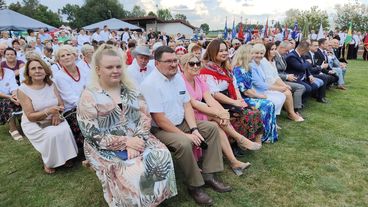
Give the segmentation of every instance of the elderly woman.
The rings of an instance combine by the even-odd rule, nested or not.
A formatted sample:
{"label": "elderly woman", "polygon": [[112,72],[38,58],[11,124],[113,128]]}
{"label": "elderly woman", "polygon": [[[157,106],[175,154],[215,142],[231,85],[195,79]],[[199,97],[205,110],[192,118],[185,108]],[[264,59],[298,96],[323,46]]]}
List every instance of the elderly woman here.
{"label": "elderly woman", "polygon": [[20,106],[16,95],[16,91],[18,87],[16,81],[14,72],[12,70],[4,68],[0,66],[0,122],[0,126],[8,122],[9,126],[9,132],[14,139],[19,140],[23,139],[16,127],[16,120],[14,116],[13,117],[13,112],[17,112],[22,110]]}
{"label": "elderly woman", "polygon": [[275,58],[276,54],[276,46],[273,42],[266,44],[264,57],[261,61],[260,64],[262,71],[265,75],[265,81],[268,86],[270,90],[273,90],[281,92],[286,96],[286,99],[284,103],[284,107],[288,115],[288,119],[298,122],[304,121],[305,120],[294,111],[294,107],[293,98],[291,90],[292,88],[284,82],[283,82],[281,78],[279,77],[274,58]]}
{"label": "elderly woman", "polygon": [[[261,148],[260,144],[252,142],[240,134],[236,132],[229,122],[230,117],[229,112],[222,107],[212,96],[208,89],[207,85],[199,76],[199,72],[201,68],[201,61],[194,54],[190,53],[182,56],[181,60],[184,70],[182,74],[188,91],[191,97],[191,104],[194,108],[196,120],[206,121],[208,120],[213,121],[218,124],[221,137],[221,144],[222,150],[229,161],[231,167],[235,174],[241,175],[243,170],[249,166],[249,163],[244,163],[236,159],[232,151],[227,135],[234,138],[237,142],[240,145],[244,148],[253,150]],[[203,99],[206,103],[202,102]]]}
{"label": "elderly woman", "polygon": [[6,60],[1,62],[1,67],[3,68],[7,68],[13,71],[14,71],[18,86],[20,84],[19,79],[19,69],[23,67],[24,66],[24,62],[21,60],[17,60],[17,53],[15,50],[15,49],[9,47],[5,49],[4,54]]}
{"label": "elderly woman", "polygon": [[91,67],[92,56],[94,52],[94,47],[88,44],[86,44],[82,46],[81,51],[81,52],[83,56],[83,60],[81,61],[80,62],[80,66],[84,68],[88,68],[90,71]]}
{"label": "elderly woman", "polygon": [[116,48],[104,44],[96,51],[92,61],[92,79],[87,88],[83,91],[78,107],[78,122],[85,137],[84,150],[86,158],[91,164],[102,184],[105,199],[109,206],[156,206],[166,199],[177,194],[175,180],[174,167],[170,153],[166,147],[150,133],[151,123],[151,118],[143,96],[135,89],[125,73],[125,66],[122,54]]}
{"label": "elderly woman", "polygon": [[229,110],[231,118],[230,120],[236,131],[251,140],[254,140],[260,144],[263,133],[263,126],[260,112],[255,109],[249,108],[242,98],[237,87],[236,81],[233,77],[228,58],[228,48],[224,42],[219,39],[214,39],[208,46],[203,58],[205,63],[204,68],[200,70],[201,77],[205,80],[209,87],[210,91],[218,102],[221,103],[224,108]]}
{"label": "elderly woman", "polygon": [[56,168],[65,164],[68,168],[72,163],[67,161],[77,156],[77,148],[70,128],[67,122],[60,118],[60,112],[62,112],[64,108],[63,102],[55,86],[51,80],[51,71],[47,66],[40,58],[35,57],[27,62],[24,73],[25,77],[25,80],[18,90],[18,98],[23,110],[22,120],[21,124],[23,131],[36,150],[40,152],[44,163],[44,171],[49,174],[54,173]]}
{"label": "elderly woman", "polygon": [[64,115],[69,124],[71,128],[78,147],[83,147],[83,141],[84,139],[80,131],[76,118],[76,109],[80,96],[86,85],[89,78],[90,69],[86,67],[77,66],[76,63],[77,53],[76,49],[69,45],[62,45],[56,53],[56,58],[58,61],[61,68],[55,73],[54,78],[55,84],[59,91],[62,99],[65,105]]}
{"label": "elderly woman", "polygon": [[233,73],[237,81],[238,86],[242,96],[245,102],[249,105],[256,108],[261,111],[264,129],[264,133],[262,139],[263,142],[275,142],[278,138],[277,128],[276,121],[275,106],[272,102],[266,99],[267,98],[264,94],[260,94],[255,91],[252,86],[252,73],[249,64],[252,60],[251,51],[252,45],[244,45],[239,47],[235,56],[232,63],[233,67]]}

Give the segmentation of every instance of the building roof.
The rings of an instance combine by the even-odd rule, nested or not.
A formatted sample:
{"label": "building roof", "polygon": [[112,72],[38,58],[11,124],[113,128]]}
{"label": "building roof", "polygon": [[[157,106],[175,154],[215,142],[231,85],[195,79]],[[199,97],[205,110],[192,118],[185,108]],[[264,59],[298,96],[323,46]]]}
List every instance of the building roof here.
{"label": "building roof", "polygon": [[181,23],[191,28],[192,29],[196,29],[196,27],[192,25],[188,22],[183,20],[178,19],[174,20],[163,20],[155,16],[146,16],[142,17],[136,17],[120,19],[123,21],[130,22],[128,23],[137,24],[139,27],[142,23],[145,24],[151,23],[156,21],[158,23]]}

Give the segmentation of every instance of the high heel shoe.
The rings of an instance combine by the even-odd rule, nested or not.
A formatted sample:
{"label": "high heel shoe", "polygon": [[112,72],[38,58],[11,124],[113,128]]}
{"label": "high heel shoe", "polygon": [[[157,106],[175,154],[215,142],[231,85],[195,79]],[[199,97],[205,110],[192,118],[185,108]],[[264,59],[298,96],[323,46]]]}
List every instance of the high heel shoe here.
{"label": "high heel shoe", "polygon": [[304,120],[301,116],[297,115],[297,118],[293,118],[289,115],[288,114],[288,118],[293,121],[298,122],[303,122]]}
{"label": "high heel shoe", "polygon": [[243,174],[245,169],[249,168],[251,165],[249,162],[245,162],[247,163],[242,163],[240,166],[236,167],[231,167],[232,171],[238,176],[244,175]]}
{"label": "high heel shoe", "polygon": [[239,148],[241,148],[243,150],[250,150],[255,151],[261,149],[262,145],[258,143],[254,142],[251,141],[244,137],[241,140],[237,141]]}

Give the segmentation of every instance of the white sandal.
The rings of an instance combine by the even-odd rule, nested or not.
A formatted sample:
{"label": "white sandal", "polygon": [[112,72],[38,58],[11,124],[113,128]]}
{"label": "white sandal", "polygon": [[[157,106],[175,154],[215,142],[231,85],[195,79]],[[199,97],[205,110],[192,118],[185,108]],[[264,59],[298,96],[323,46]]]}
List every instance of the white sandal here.
{"label": "white sandal", "polygon": [[17,141],[22,140],[23,140],[23,136],[21,135],[20,134],[18,130],[14,130],[13,132],[9,131],[9,132],[13,139]]}

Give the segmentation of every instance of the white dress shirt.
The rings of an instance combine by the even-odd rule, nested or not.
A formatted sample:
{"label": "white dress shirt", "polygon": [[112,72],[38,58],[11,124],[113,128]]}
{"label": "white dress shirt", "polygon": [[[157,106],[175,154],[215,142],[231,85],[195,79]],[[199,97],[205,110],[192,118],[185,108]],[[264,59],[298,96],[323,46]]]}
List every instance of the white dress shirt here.
{"label": "white dress shirt", "polygon": [[[141,86],[142,95],[143,94],[148,105],[148,107],[151,113],[165,113],[166,118],[168,118],[174,125],[178,125],[182,123],[184,119],[184,104],[190,102],[190,96],[187,91],[186,86],[181,74],[177,73],[173,78],[169,79],[162,74],[155,68],[150,74],[143,82]],[[153,122],[153,126],[157,126],[157,124]]]}
{"label": "white dress shirt", "polygon": [[144,71],[140,72],[141,69],[138,64],[136,59],[134,57],[134,59],[131,65],[127,68],[127,72],[129,76],[133,81],[136,85],[136,86],[140,86],[140,85],[144,80],[152,71],[156,69],[155,65],[154,64],[154,60],[150,60],[147,65],[146,67],[146,71]]}

